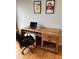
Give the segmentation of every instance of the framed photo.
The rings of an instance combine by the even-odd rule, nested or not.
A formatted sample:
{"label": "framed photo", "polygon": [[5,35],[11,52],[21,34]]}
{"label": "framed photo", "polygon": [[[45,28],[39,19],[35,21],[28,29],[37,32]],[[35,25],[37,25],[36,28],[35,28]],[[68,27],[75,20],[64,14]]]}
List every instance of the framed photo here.
{"label": "framed photo", "polygon": [[53,14],[54,13],[55,1],[56,0],[47,0],[46,3],[46,14]]}
{"label": "framed photo", "polygon": [[34,8],[34,13],[36,14],[40,14],[41,12],[41,1],[35,1],[33,2]]}

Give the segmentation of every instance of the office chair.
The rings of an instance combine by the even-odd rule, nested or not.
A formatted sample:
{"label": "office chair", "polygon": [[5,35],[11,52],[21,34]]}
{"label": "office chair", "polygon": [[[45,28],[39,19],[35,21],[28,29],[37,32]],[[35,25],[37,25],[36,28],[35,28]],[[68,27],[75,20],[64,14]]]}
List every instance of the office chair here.
{"label": "office chair", "polygon": [[33,45],[34,47],[34,42],[35,42],[34,38],[30,35],[31,36],[25,36],[22,41],[22,47],[24,47],[24,50],[23,48],[22,54],[25,54],[23,52],[26,48],[28,47],[31,51],[33,54],[33,52],[30,46]]}
{"label": "office chair", "polygon": [[16,39],[18,42],[20,46],[20,48],[24,47],[23,51],[22,49],[22,53],[24,56],[24,50],[27,48],[29,48],[32,53],[33,53],[33,52],[30,46],[33,45],[34,46],[35,39],[30,35],[31,36],[26,36],[22,37],[19,33],[16,32]]}

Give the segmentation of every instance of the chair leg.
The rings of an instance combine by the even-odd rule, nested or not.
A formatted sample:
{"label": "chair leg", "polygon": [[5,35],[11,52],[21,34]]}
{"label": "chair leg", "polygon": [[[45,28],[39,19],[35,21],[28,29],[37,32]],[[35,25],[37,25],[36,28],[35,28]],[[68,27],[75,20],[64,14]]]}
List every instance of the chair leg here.
{"label": "chair leg", "polygon": [[22,55],[24,55],[24,50],[27,48],[25,47],[22,51]]}
{"label": "chair leg", "polygon": [[[22,51],[22,55],[24,55],[24,50],[28,47],[25,47]],[[29,48],[32,54],[34,52],[32,50],[29,46]]]}
{"label": "chair leg", "polygon": [[32,54],[34,52],[32,50],[29,46],[29,48]]}
{"label": "chair leg", "polygon": [[[24,55],[24,50],[28,47],[25,47],[22,51],[22,55]],[[29,46],[29,48],[32,54],[34,52],[32,50]]]}

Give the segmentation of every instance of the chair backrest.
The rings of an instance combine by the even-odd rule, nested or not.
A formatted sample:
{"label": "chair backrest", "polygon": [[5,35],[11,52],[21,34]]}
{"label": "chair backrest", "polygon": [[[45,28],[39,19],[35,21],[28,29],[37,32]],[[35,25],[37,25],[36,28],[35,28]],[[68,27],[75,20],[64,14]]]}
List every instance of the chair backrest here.
{"label": "chair backrest", "polygon": [[26,36],[22,41],[22,45],[24,46],[33,44],[35,41],[35,39],[31,36]]}

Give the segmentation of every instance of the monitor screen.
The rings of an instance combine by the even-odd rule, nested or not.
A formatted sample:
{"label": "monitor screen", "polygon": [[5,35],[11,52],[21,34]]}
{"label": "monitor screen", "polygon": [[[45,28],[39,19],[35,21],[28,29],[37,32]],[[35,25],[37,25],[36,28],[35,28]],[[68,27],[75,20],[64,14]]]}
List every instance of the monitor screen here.
{"label": "monitor screen", "polygon": [[30,22],[30,28],[35,29],[37,28],[37,22]]}

